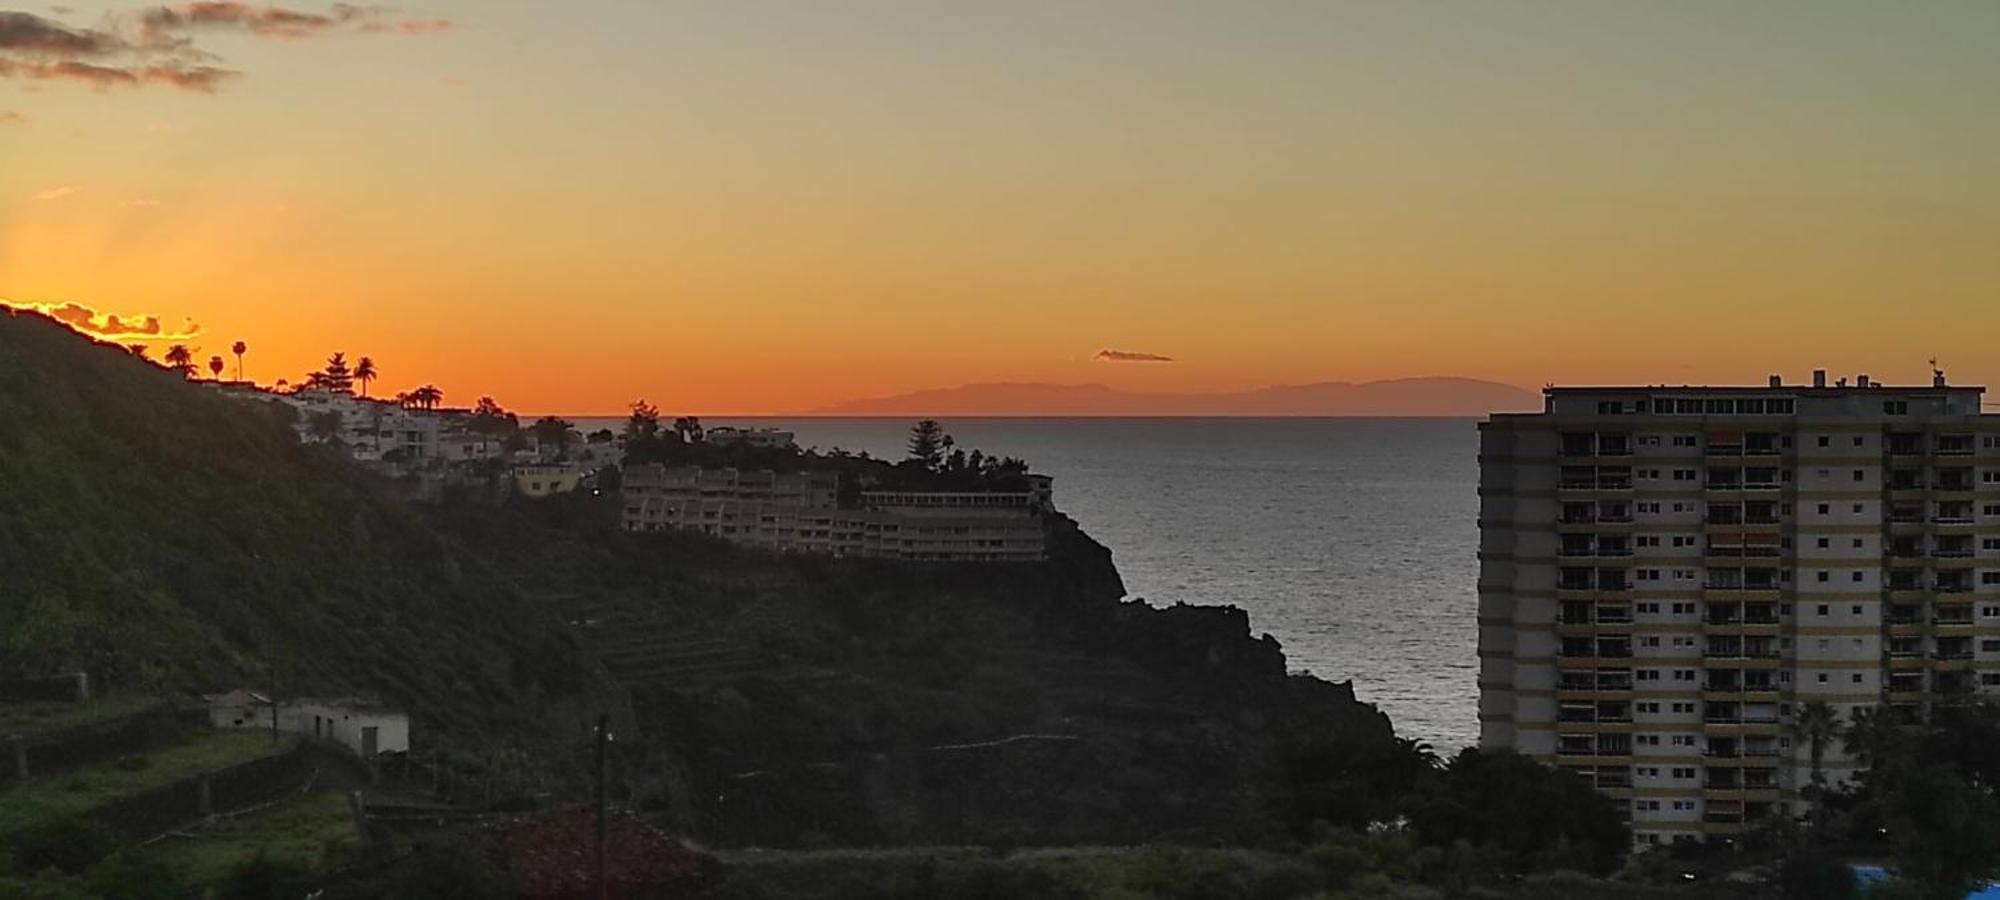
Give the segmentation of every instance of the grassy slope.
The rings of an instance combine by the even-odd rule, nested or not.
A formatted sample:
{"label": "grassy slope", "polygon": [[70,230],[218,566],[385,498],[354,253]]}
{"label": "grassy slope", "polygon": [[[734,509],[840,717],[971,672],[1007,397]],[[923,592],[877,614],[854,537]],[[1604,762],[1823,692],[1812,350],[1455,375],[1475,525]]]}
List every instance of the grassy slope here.
{"label": "grassy slope", "polygon": [[77,771],[34,779],[0,795],[0,835],[23,825],[56,819],[102,806],[124,797],[172,783],[190,775],[224,768],[282,751],[287,745],[273,742],[268,733],[247,731],[205,731],[184,743],[135,757],[144,761],[143,766],[131,769],[112,762]]}
{"label": "grassy slope", "polygon": [[594,689],[593,671],[554,619],[464,549],[439,536],[379,482],[319,449],[298,446],[281,410],[223,398],[112,347],[95,344],[37,315],[0,316],[0,554],[0,677],[84,667],[106,685],[162,692],[258,684],[288,693],[352,691],[374,694],[413,711],[433,739],[505,732],[516,737],[547,702]]}

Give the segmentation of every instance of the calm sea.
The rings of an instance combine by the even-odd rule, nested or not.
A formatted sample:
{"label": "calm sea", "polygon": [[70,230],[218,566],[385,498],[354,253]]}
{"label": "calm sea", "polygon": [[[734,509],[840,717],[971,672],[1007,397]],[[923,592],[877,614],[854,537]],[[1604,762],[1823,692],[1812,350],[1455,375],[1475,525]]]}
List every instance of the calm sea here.
{"label": "calm sea", "polygon": [[[1054,475],[1057,504],[1111,550],[1130,593],[1152,603],[1233,604],[1249,611],[1253,629],[1280,640],[1293,668],[1334,680],[1352,680],[1361,699],[1379,705],[1404,733],[1450,751],[1476,742],[1476,430],[1472,420],[1338,419],[962,419],[944,422],[960,447],[1028,459],[1035,471]],[[879,457],[901,458],[909,422],[901,419],[759,419],[704,422],[783,427],[795,431],[801,445],[869,452]]]}

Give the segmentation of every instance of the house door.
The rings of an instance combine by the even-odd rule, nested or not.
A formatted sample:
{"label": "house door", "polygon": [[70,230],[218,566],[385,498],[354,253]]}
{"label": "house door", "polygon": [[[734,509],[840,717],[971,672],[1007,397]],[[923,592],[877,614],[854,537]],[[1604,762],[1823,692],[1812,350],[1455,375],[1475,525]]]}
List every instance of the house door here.
{"label": "house door", "polygon": [[372,757],[377,754],[378,734],[378,728],[374,726],[365,726],[361,729],[362,745],[362,756],[367,757]]}

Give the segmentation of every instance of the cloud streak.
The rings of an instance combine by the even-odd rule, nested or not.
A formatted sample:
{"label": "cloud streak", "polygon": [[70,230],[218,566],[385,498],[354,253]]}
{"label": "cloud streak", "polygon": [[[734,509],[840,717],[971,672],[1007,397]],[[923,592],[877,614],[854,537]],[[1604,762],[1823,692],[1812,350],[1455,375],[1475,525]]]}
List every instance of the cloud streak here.
{"label": "cloud streak", "polygon": [[177,33],[200,30],[241,32],[268,39],[293,40],[318,37],[345,31],[378,34],[430,35],[451,31],[455,23],[444,18],[391,19],[391,10],[380,6],[337,3],[321,13],[274,6],[259,6],[228,0],[207,0],[168,7],[154,7],[140,14],[141,35],[149,42],[169,41]]}
{"label": "cloud streak", "polygon": [[0,78],[13,78],[38,81],[65,81],[84,84],[99,89],[157,84],[203,93],[212,93],[223,83],[240,75],[236,71],[210,66],[193,66],[171,63],[130,66],[103,65],[75,60],[47,62],[13,60],[0,56]]}
{"label": "cloud streak", "polygon": [[14,302],[0,297],[0,308],[36,313],[48,316],[85,335],[111,341],[176,341],[192,339],[201,333],[200,326],[186,319],[178,329],[163,326],[160,316],[148,314],[137,316],[110,314],[73,302],[54,304]]}
{"label": "cloud streak", "polygon": [[1173,357],[1151,353],[1106,349],[1102,349],[1094,356],[1094,360],[1108,362],[1133,362],[1170,363],[1175,361]]}
{"label": "cloud streak", "polygon": [[17,124],[25,123],[27,119],[23,114],[12,111],[0,111],[0,125]]}
{"label": "cloud streak", "polygon": [[35,200],[44,202],[58,200],[73,194],[76,189],[72,186],[65,185],[44,190],[34,195]]}
{"label": "cloud streak", "polygon": [[456,24],[444,18],[395,18],[387,7],[336,3],[323,12],[219,0],[206,0],[173,6],[156,6],[107,20],[112,24],[99,28],[74,27],[23,11],[0,11],[0,79],[71,82],[99,89],[156,85],[209,94],[242,73],[213,64],[217,58],[195,47],[192,34],[203,32],[233,32],[274,40],[297,40],[341,33],[432,35],[452,31]]}

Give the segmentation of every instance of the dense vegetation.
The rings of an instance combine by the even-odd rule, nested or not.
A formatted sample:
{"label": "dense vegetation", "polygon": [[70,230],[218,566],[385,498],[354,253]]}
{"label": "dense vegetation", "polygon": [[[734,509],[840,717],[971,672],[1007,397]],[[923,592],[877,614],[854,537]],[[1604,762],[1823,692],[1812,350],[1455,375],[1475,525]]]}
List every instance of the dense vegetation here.
{"label": "dense vegetation", "polygon": [[[668,424],[657,408],[644,401],[635,402],[621,435],[627,463],[771,470],[777,472],[817,471],[837,473],[842,481],[843,504],[850,503],[854,492],[863,489],[983,490],[1016,491],[1029,488],[1027,461],[961,448],[936,420],[919,420],[912,429],[906,458],[894,462],[836,448],[823,451],[816,448],[754,446],[744,443],[723,443],[704,440],[704,428],[697,417],[676,417]],[[609,431],[590,438],[610,440]],[[542,421],[553,427],[560,422]]]}
{"label": "dense vegetation", "polygon": [[285,694],[356,692],[376,695],[417,715],[434,747],[495,737],[512,747],[544,741],[541,714],[596,690],[593,666],[557,622],[475,554],[433,529],[389,485],[317,447],[299,445],[282,406],[226,399],[114,346],[94,344],[40,315],[9,313],[0,324],[0,497],[0,678],[85,669],[101,683],[159,693],[221,690],[248,683]]}

